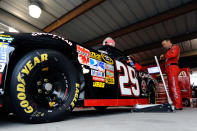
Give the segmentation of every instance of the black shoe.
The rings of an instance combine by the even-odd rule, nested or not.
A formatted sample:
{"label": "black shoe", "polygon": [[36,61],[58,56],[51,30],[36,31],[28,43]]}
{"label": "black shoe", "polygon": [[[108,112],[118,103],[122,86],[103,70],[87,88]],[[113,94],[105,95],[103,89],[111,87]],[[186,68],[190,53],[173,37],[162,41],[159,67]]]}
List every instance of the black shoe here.
{"label": "black shoe", "polygon": [[175,108],[175,110],[183,110],[183,108]]}

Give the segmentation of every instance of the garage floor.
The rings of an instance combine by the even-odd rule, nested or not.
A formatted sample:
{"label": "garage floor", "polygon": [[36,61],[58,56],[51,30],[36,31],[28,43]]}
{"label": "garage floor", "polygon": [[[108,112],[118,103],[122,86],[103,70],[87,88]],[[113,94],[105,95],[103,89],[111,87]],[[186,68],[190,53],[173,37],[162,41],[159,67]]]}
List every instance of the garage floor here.
{"label": "garage floor", "polygon": [[33,124],[23,123],[18,120],[13,116],[6,117],[6,116],[0,118],[0,131],[38,131],[36,130],[43,131],[132,131],[136,130],[141,131],[172,131],[170,130],[177,131],[197,131],[197,108],[186,108],[182,111],[178,111],[175,113],[131,113],[129,108],[119,108],[117,109],[111,108],[106,111],[102,112],[94,110],[86,109],[77,109],[70,117],[63,121],[53,123],[41,124]]}

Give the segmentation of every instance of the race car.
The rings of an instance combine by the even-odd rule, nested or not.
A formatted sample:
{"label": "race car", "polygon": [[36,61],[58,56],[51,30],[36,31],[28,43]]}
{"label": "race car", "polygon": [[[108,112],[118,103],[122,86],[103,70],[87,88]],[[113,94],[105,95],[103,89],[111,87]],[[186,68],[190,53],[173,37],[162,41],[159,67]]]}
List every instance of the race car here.
{"label": "race car", "polygon": [[149,74],[145,72],[140,72],[136,70],[134,65],[127,62],[128,58],[124,53],[114,47],[106,46],[97,46],[93,48],[89,48],[77,43],[56,35],[47,33],[4,33],[0,35],[0,107],[7,107],[21,119],[28,122],[37,123],[49,122],[62,120],[72,111],[74,107],[95,107],[96,109],[103,110],[110,106],[133,106],[137,104],[142,104],[155,103],[155,82]]}

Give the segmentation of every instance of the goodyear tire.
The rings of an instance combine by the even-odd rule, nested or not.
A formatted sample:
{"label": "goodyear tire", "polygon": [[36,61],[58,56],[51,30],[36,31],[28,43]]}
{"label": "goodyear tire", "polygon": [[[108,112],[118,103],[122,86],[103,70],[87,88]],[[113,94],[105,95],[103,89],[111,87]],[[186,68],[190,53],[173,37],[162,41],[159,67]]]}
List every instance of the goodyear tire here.
{"label": "goodyear tire", "polygon": [[13,71],[12,78],[11,76],[10,95],[11,103],[13,111],[23,120],[29,122],[35,123],[39,123],[57,121],[64,119],[65,117],[74,107],[79,95],[79,85],[77,79],[77,73],[74,65],[70,59],[66,57],[62,54],[56,51],[50,50],[36,50],[29,53],[24,56],[16,65]]}
{"label": "goodyear tire", "polygon": [[148,93],[149,103],[151,104],[155,104],[156,102],[156,96],[155,85],[151,83],[149,84]]}

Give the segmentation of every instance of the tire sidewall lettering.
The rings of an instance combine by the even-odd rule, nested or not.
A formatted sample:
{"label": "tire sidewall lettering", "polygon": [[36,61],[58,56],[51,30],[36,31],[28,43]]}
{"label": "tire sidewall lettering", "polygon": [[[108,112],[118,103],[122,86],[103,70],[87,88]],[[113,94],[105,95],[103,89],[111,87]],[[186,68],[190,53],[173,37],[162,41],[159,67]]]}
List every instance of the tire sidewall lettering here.
{"label": "tire sidewall lettering", "polygon": [[24,112],[28,114],[33,113],[34,110],[27,98],[26,91],[26,87],[27,89],[26,85],[27,81],[26,83],[25,80],[28,76],[34,67],[41,62],[47,61],[48,59],[48,54],[44,53],[39,56],[36,56],[32,58],[26,63],[20,71],[17,76],[17,83],[16,92],[17,90],[16,98],[18,99],[19,103],[19,107],[21,107],[22,108]]}

